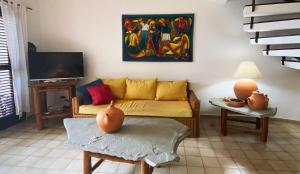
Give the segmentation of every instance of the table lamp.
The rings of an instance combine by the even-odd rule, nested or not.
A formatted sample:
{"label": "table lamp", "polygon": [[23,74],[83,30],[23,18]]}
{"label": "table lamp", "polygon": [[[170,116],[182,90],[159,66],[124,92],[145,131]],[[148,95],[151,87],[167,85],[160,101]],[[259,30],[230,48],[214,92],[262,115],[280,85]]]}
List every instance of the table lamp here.
{"label": "table lamp", "polygon": [[256,82],[252,79],[257,79],[262,77],[261,73],[254,62],[250,61],[244,61],[240,63],[237,69],[234,74],[234,78],[238,78],[240,80],[237,80],[234,86],[234,92],[237,98],[241,100],[245,100],[249,97],[251,96],[252,92],[258,90],[258,89]]}

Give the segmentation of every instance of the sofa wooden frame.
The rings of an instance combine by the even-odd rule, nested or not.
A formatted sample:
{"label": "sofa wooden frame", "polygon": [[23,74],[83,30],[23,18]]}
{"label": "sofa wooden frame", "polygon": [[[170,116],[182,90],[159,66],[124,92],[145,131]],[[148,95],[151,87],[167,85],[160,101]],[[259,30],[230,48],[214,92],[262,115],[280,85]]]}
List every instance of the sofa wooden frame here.
{"label": "sofa wooden frame", "polygon": [[[192,129],[192,134],[191,136],[196,138],[199,137],[200,133],[200,102],[193,91],[189,89],[188,94],[188,100],[190,104],[193,114],[193,116],[191,117],[168,117],[176,120],[184,124]],[[80,114],[79,111],[80,103],[80,99],[77,97],[73,97],[72,100],[72,109],[73,117],[76,118],[85,118],[94,117],[97,115],[87,114]],[[136,117],[134,116],[127,116],[130,117]]]}

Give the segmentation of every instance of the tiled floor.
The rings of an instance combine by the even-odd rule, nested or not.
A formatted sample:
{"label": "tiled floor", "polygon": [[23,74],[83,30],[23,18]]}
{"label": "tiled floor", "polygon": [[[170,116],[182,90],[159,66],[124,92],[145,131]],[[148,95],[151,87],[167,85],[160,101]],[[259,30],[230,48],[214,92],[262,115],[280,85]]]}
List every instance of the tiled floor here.
{"label": "tiled floor", "polygon": [[[228,174],[253,174],[257,173],[268,174],[300,174],[300,125],[296,123],[280,122],[281,121],[271,122],[270,126],[269,139],[267,143],[261,143],[255,137],[232,133],[225,137],[220,136],[219,131],[218,120],[214,118],[206,118],[201,120],[201,138],[196,139],[192,138],[186,139],[180,146],[178,150],[181,160],[170,165],[155,169],[153,174],[219,174],[223,173]],[[61,123],[40,131],[35,130],[34,121],[26,121],[26,122],[0,132],[0,174],[77,174],[82,173],[82,155],[80,151],[69,147],[66,143],[66,133]],[[128,164],[123,164],[106,161],[94,172],[104,174],[132,174],[139,173],[139,166]]]}

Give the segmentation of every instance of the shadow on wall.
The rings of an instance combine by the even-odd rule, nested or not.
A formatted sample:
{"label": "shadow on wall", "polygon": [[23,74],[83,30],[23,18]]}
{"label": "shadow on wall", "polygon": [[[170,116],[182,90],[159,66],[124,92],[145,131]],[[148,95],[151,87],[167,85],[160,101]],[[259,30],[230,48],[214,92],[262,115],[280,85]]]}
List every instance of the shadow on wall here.
{"label": "shadow on wall", "polygon": [[300,97],[298,97],[294,94],[300,94],[299,90],[299,86],[293,82],[293,80],[287,77],[288,78],[282,79],[285,82],[280,82],[273,79],[266,79],[265,78],[263,82],[258,81],[259,89],[263,92],[267,94],[270,100],[269,105],[271,106],[275,106],[279,109],[278,110],[276,117],[286,119],[295,120],[299,120],[300,116],[299,114],[300,112],[299,104],[300,102]]}
{"label": "shadow on wall", "polygon": [[218,113],[219,111],[216,107],[212,106],[209,102],[209,99],[214,98],[233,97],[235,96],[233,90],[233,86],[235,82],[234,80],[230,79],[226,80],[224,80],[217,83],[211,84],[202,85],[198,83],[196,84],[192,83],[192,88],[196,93],[201,102],[201,108],[200,110],[202,115],[209,115]]}

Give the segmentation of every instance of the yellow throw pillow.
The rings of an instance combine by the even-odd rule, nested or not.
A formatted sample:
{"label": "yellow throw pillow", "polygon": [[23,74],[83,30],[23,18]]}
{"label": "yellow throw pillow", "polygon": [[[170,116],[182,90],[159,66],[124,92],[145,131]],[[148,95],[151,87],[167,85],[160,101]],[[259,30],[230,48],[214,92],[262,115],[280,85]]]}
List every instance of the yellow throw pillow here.
{"label": "yellow throw pillow", "polygon": [[119,99],[123,99],[126,91],[126,81],[127,77],[123,78],[111,79],[102,79],[103,83],[109,86],[109,87],[112,92],[113,96]]}
{"label": "yellow throw pillow", "polygon": [[142,80],[131,80],[127,79],[126,82],[126,90],[125,99],[129,99],[146,100],[153,100],[155,99],[156,87],[156,79]]}
{"label": "yellow throw pillow", "polygon": [[154,99],[159,100],[160,100],[175,101],[173,100],[180,101],[186,101],[187,99],[187,81],[185,80],[181,80],[183,81],[164,82],[159,82],[157,83],[156,98]]}

